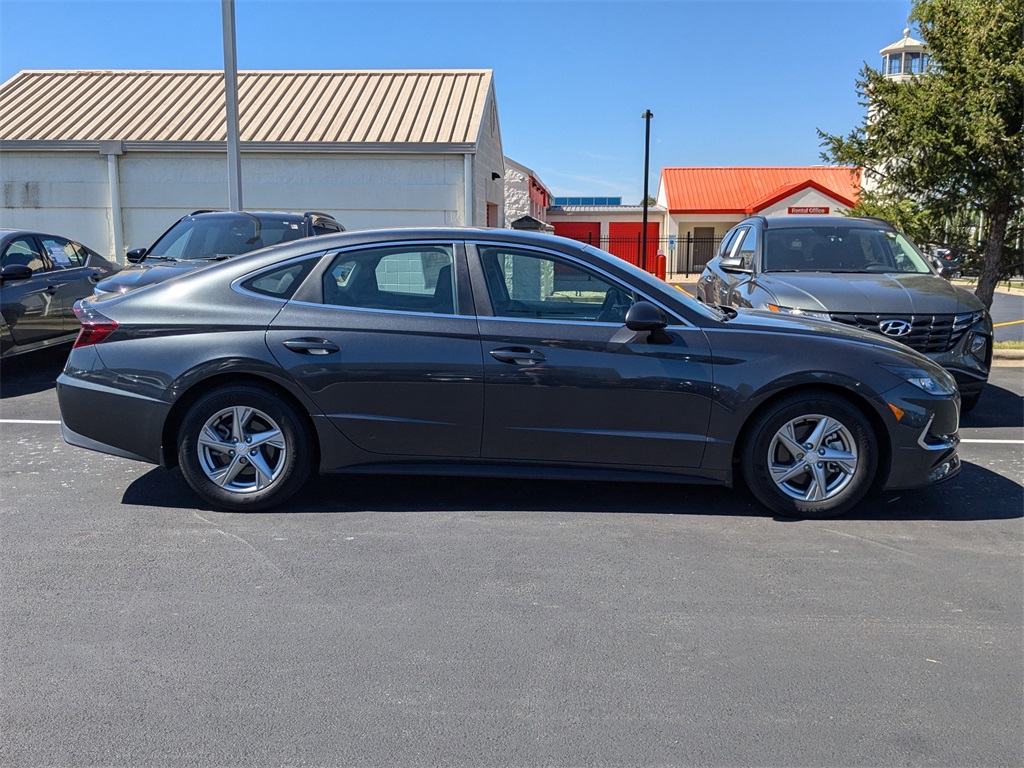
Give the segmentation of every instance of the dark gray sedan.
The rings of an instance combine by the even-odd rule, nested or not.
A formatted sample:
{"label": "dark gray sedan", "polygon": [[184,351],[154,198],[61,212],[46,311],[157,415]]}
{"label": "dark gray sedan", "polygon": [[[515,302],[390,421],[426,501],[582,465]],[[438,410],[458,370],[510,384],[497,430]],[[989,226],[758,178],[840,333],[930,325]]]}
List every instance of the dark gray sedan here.
{"label": "dark gray sedan", "polygon": [[988,377],[992,355],[993,327],[990,315],[979,298],[941,278],[911,241],[880,219],[821,216],[784,216],[773,218],[751,217],[727,232],[716,256],[708,263],[698,283],[697,298],[708,304],[761,309],[777,313],[829,320],[881,334],[907,345],[931,358],[954,375],[961,392],[963,412],[975,408]]}
{"label": "dark gray sedan", "polygon": [[73,312],[75,302],[92,294],[97,283],[119,271],[121,267],[79,243],[62,236],[24,230],[0,229],[0,358],[73,342],[81,327]]}
{"label": "dark gray sedan", "polygon": [[959,397],[953,378],[926,357],[878,335],[813,319],[708,307],[605,252],[566,239],[504,230],[412,229],[356,232],[304,240],[243,256],[120,296],[86,301],[77,308],[84,327],[56,387],[68,443],[181,470],[190,486],[209,504],[226,510],[257,510],[284,503],[318,471],[565,477],[732,484],[739,473],[766,507],[788,516],[829,516],[851,509],[871,488],[913,488],[939,482],[957,473]]}

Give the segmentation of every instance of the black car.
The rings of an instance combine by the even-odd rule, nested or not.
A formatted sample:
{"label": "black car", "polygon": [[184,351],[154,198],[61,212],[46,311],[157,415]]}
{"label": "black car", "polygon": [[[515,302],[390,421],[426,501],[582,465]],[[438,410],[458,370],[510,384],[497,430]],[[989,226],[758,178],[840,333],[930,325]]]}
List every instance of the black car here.
{"label": "black car", "polygon": [[873,487],[892,489],[927,486],[957,473],[959,397],[953,378],[926,357],[879,335],[807,318],[707,307],[610,254],[568,239],[509,230],[415,229],[355,232],[297,242],[247,255],[120,296],[83,302],[77,310],[84,328],[56,385],[65,439],[71,444],[182,470],[190,486],[211,505],[228,510],[258,510],[286,502],[316,471],[495,475],[732,483],[740,473],[761,502],[782,515],[836,515],[852,507]]}
{"label": "black car", "polygon": [[881,219],[828,216],[782,216],[773,218],[751,217],[727,232],[716,257],[709,261],[699,280],[696,297],[707,304],[760,309],[777,313],[829,320],[887,336],[922,353],[950,371],[960,388],[964,413],[975,407],[987,381],[992,358],[993,324],[987,309],[975,295],[942,279],[911,241]]}
{"label": "black car", "polygon": [[94,294],[120,293],[167,279],[208,264],[265,247],[305,237],[343,232],[345,228],[328,214],[315,212],[254,211],[231,212],[201,210],[181,218],[149,247],[130,250],[126,255],[129,262],[138,266],[123,270],[114,278],[101,282],[95,287]]}
{"label": "black car", "polygon": [[75,341],[81,326],[73,311],[75,302],[92,294],[97,282],[117,272],[121,268],[80,243],[61,236],[23,230],[0,229],[0,358]]}

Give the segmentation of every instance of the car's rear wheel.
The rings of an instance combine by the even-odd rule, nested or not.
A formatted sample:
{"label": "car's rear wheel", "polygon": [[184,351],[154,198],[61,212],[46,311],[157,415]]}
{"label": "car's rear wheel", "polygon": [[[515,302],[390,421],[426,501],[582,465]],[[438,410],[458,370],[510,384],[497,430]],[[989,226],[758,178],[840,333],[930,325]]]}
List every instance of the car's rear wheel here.
{"label": "car's rear wheel", "polygon": [[824,393],[808,397],[795,396],[771,405],[756,418],[744,447],[742,471],[748,486],[759,501],[778,514],[797,517],[820,518],[842,514],[860,501],[869,490],[876,472],[878,457],[875,436],[867,419],[851,404],[839,397]]}
{"label": "car's rear wheel", "polygon": [[179,463],[186,481],[198,494],[215,507],[231,511],[255,511],[281,504],[301,488],[312,473],[312,454],[307,430],[293,408],[266,390],[255,386],[225,386],[207,393],[190,408],[183,421],[179,438]]}

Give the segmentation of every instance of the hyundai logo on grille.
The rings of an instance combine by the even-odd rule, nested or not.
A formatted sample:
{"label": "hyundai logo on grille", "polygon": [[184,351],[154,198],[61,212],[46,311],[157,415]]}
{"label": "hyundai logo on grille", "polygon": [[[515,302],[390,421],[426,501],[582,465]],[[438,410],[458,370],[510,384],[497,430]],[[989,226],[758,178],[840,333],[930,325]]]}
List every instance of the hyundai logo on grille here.
{"label": "hyundai logo on grille", "polygon": [[894,337],[902,337],[908,335],[911,331],[911,324],[907,321],[895,319],[896,320],[887,320],[879,322],[878,328],[882,334]]}

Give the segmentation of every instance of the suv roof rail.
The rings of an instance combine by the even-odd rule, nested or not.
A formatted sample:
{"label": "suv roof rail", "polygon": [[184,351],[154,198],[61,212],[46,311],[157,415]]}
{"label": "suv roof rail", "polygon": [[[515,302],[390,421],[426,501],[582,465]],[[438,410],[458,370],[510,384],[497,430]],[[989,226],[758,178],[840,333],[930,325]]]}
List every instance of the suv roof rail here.
{"label": "suv roof rail", "polygon": [[891,228],[895,228],[893,224],[889,221],[883,218],[874,216],[860,216],[859,218],[868,221],[872,221],[880,223],[885,225]]}

